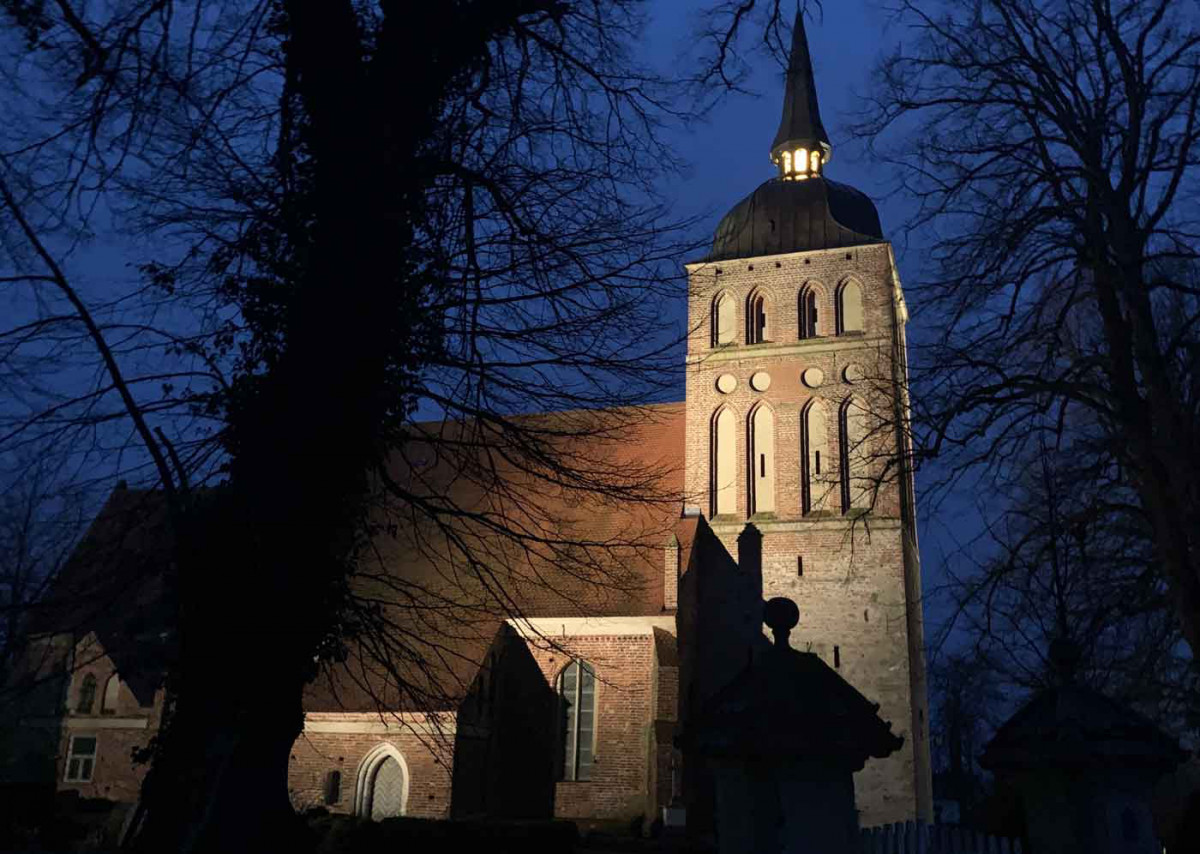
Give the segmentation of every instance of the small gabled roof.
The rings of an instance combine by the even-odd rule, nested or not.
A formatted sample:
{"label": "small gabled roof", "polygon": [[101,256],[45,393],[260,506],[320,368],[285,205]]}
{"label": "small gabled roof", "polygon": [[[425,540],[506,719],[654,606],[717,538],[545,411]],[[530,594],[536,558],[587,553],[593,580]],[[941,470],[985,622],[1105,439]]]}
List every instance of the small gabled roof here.
{"label": "small gabled roof", "polygon": [[1007,770],[1071,766],[1111,767],[1138,766],[1170,770],[1182,762],[1186,756],[1176,742],[1135,711],[1083,685],[1067,682],[1039,692],[999,729],[982,754],[980,764],[988,770]]}

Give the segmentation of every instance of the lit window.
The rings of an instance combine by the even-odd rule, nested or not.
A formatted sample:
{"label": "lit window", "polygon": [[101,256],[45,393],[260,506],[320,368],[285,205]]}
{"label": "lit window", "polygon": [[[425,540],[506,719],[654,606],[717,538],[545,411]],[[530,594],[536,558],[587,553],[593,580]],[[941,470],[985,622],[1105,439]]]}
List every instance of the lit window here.
{"label": "lit window", "polygon": [[819,152],[815,150],[811,152],[810,159],[810,170],[813,175],[819,174],[821,162],[821,156]]}
{"label": "lit window", "polygon": [[735,333],[735,306],[733,298],[724,293],[717,296],[714,301],[712,313],[713,319],[713,346],[721,346],[734,343]]}
{"label": "lit window", "polygon": [[782,153],[783,169],[784,175],[790,174],[792,167],[791,153],[786,151]]}
{"label": "lit window", "polygon": [[830,487],[830,478],[827,470],[828,466],[826,416],[824,407],[820,400],[813,398],[804,411],[802,425],[802,442],[804,450],[803,467],[803,512],[808,513],[826,509]]}
{"label": "lit window", "polygon": [[562,781],[589,781],[594,752],[595,704],[595,673],[587,663],[577,660],[569,664],[561,673],[558,680],[559,716],[562,738]]}
{"label": "lit window", "polygon": [[774,512],[774,414],[768,406],[759,406],[752,415],[750,428],[751,459],[755,461],[750,482],[750,514]]}
{"label": "lit window", "polygon": [[853,509],[869,508],[872,495],[872,486],[869,469],[868,433],[866,419],[866,411],[858,400],[850,398],[842,405],[840,415],[841,485],[843,513]]}
{"label": "lit window", "polygon": [[97,750],[97,738],[93,736],[71,736],[65,778],[65,782],[88,782],[92,780]]}
{"label": "lit window", "polygon": [[97,680],[93,674],[89,673],[83,677],[81,682],[75,711],[80,714],[91,714],[94,706],[97,690]]}
{"label": "lit window", "polygon": [[120,681],[118,676],[115,674],[110,677],[106,683],[101,705],[101,714],[116,714],[119,697]]}
{"label": "lit window", "polygon": [[839,292],[838,308],[840,333],[860,333],[864,330],[863,313],[863,298],[861,286],[855,280],[848,280],[841,288]]}
{"label": "lit window", "polygon": [[802,148],[796,150],[794,157],[795,168],[797,173],[803,177],[805,172],[807,171],[808,155],[807,149]]}
{"label": "lit window", "polygon": [[736,418],[729,409],[722,409],[716,416],[713,423],[712,434],[711,463],[713,475],[712,492],[713,516],[732,514],[736,512],[736,472],[737,466],[736,437]]}

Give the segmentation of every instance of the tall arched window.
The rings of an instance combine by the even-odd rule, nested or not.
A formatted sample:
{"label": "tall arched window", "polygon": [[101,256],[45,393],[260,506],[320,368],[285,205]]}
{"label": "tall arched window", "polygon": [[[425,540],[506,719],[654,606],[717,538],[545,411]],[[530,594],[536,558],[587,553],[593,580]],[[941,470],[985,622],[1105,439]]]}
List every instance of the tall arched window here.
{"label": "tall arched window", "polygon": [[848,279],[839,290],[838,309],[839,333],[861,333],[864,329],[863,306],[863,295],[861,286],[855,279]]}
{"label": "tall arched window", "polygon": [[409,789],[409,777],[407,765],[402,755],[392,744],[385,742],[377,746],[366,755],[360,764],[356,781],[355,800],[355,814],[375,821],[405,814]]}
{"label": "tall arched window", "polygon": [[595,719],[595,674],[590,665],[580,660],[574,660],[564,668],[558,677],[559,715],[562,757],[562,781],[589,781],[594,751]]}
{"label": "tall arched window", "polygon": [[770,340],[769,318],[770,310],[770,304],[766,294],[756,290],[750,296],[747,302],[747,343],[752,344],[764,343]]}
{"label": "tall arched window", "polygon": [[802,437],[803,451],[803,512],[810,513],[827,509],[833,463],[828,452],[827,424],[825,407],[819,399],[813,398],[803,412],[803,433]]}
{"label": "tall arched window", "polygon": [[826,334],[827,321],[823,311],[823,294],[820,288],[810,284],[802,289],[799,296],[799,338],[808,339],[820,337]]}
{"label": "tall arched window", "polygon": [[93,674],[87,672],[81,681],[75,711],[81,714],[91,714],[94,706],[97,690],[97,680]]}
{"label": "tall arched window", "polygon": [[101,712],[104,714],[115,714],[117,710],[120,686],[120,680],[117,674],[113,674],[106,682],[105,688],[101,704]]}
{"label": "tall arched window", "polygon": [[734,343],[736,335],[736,306],[733,298],[726,293],[721,293],[714,300],[712,310],[713,334],[713,346],[722,346]]}
{"label": "tall arched window", "polygon": [[775,465],[774,448],[775,421],[773,412],[767,405],[760,405],[753,411],[750,421],[750,510],[750,514],[774,512],[775,507],[774,469]]}
{"label": "tall arched window", "polygon": [[737,421],[733,412],[727,408],[722,408],[713,419],[711,449],[712,491],[712,515],[717,516],[736,513],[737,499],[737,456],[736,443]]}
{"label": "tall arched window", "polygon": [[869,507],[871,496],[871,482],[869,474],[869,456],[866,411],[861,402],[855,398],[849,398],[842,405],[839,418],[840,438],[842,501],[843,513],[852,509]]}

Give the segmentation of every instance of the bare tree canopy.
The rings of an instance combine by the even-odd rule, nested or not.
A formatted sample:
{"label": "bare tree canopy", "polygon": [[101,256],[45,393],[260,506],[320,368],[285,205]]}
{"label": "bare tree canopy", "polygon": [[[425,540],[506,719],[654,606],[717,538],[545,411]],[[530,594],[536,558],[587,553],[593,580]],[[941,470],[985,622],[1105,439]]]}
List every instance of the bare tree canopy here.
{"label": "bare tree canopy", "polygon": [[[82,469],[123,467],[166,497],[175,537],[165,593],[177,625],[164,726],[153,747],[135,843],[143,850],[249,850],[299,846],[286,793],[287,753],[301,725],[301,692],[319,669],[367,651],[389,683],[386,696],[428,705],[440,690],[421,677],[438,640],[391,621],[389,607],[439,610],[465,604],[505,615],[520,611],[509,582],[556,587],[545,566],[593,587],[627,583],[613,568],[653,532],[635,527],[602,537],[580,535],[553,508],[589,501],[679,505],[680,495],[662,486],[661,472],[604,450],[654,413],[645,407],[673,384],[680,330],[664,326],[662,300],[676,284],[687,231],[654,192],[671,161],[657,140],[662,123],[676,119],[676,88],[632,62],[642,3],[529,0],[424,4],[127,2],[87,8],[13,0],[2,7],[21,32],[5,39],[6,114],[14,117],[0,142],[4,286],[22,294],[15,322],[0,331],[11,398],[1,414],[0,449],[68,447]],[[376,585],[378,542],[413,529],[469,600],[423,599],[420,585]],[[95,288],[74,261],[97,231],[144,242],[139,280],[123,289]],[[546,410],[571,410],[556,418],[526,417]]]}
{"label": "bare tree canopy", "polygon": [[1197,277],[1197,162],[1200,157],[1200,36],[1196,3],[1024,0],[963,4],[898,3],[897,12],[918,34],[911,52],[892,55],[881,64],[868,114],[857,129],[895,169],[896,189],[920,205],[908,227],[929,257],[922,281],[909,288],[919,326],[935,331],[916,348],[913,397],[922,452],[940,459],[927,488],[947,487],[966,477],[979,484],[1014,484],[1045,450],[1087,462],[1094,483],[1107,482],[1112,502],[1130,501],[1149,531],[1157,570],[1169,585],[1174,610],[1193,651],[1200,640],[1200,556],[1195,519],[1200,501],[1200,349]]}

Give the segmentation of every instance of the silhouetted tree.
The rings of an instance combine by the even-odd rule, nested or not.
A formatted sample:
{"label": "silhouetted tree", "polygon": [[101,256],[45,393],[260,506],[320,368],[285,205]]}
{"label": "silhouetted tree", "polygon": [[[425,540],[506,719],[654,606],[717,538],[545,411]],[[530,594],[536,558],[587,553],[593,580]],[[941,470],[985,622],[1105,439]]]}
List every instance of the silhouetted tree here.
{"label": "silhouetted tree", "polygon": [[[898,3],[898,12],[918,35],[912,47],[883,61],[866,119],[860,129],[897,168],[897,188],[921,206],[909,226],[915,240],[928,244],[928,266],[909,297],[931,334],[915,349],[914,400],[924,454],[940,459],[925,485],[931,489],[969,482],[980,489],[1018,483],[1044,448],[1068,453],[1092,471],[1093,484],[1112,483],[1114,501],[1132,504],[1121,525],[1143,524],[1155,572],[1167,585],[1176,619],[1193,651],[1200,639],[1200,565],[1195,517],[1200,506],[1200,468],[1196,260],[1198,125],[1200,117],[1200,37],[1193,4],[1091,0],[1083,3],[979,0],[966,4]],[[1088,495],[1105,514],[1102,491]],[[1139,567],[1124,570],[1136,580]]]}
{"label": "silhouetted tree", "polygon": [[962,555],[947,585],[955,611],[942,636],[948,641],[954,633],[969,643],[962,653],[1008,697],[1007,709],[1037,689],[1053,684],[1058,679],[1048,657],[1050,642],[1063,634],[1077,643],[1082,655],[1076,678],[1131,705],[1178,735],[1193,730],[1197,722],[1196,675],[1155,554],[1149,528],[1127,487],[1095,479],[1092,455],[1080,453],[1074,459],[1056,457],[1046,448],[1030,464],[1029,474],[1002,499],[1008,509],[1003,521],[989,529],[983,559],[973,566]]}
{"label": "silhouetted tree", "polygon": [[[555,590],[545,565],[589,585],[624,584],[612,558],[646,544],[644,530],[573,538],[553,509],[583,501],[675,501],[651,467],[620,464],[595,449],[648,416],[642,405],[666,389],[679,330],[663,330],[661,304],[683,242],[652,191],[668,158],[654,134],[669,112],[669,89],[629,61],[640,3],[527,0],[422,4],[121,2],[103,9],[7,0],[3,6],[26,38],[9,59],[27,69],[28,89],[15,90],[0,177],[11,278],[35,288],[26,319],[5,333],[12,346],[53,376],[60,333],[87,343],[97,363],[70,394],[25,396],[5,437],[76,444],[87,429],[106,439],[131,429],[169,510],[175,541],[166,588],[177,626],[163,727],[153,748],[135,843],[142,850],[254,850],[302,847],[285,788],[289,750],[302,725],[301,692],[323,664],[368,657],[379,699],[423,707],[446,686],[428,685],[429,659],[453,653],[434,632],[392,622],[392,605],[438,614],[457,604],[504,615],[517,611],[513,580]],[[69,265],[74,242],[111,221],[160,242],[138,291],[104,303],[88,299]],[[380,539],[401,527],[414,529],[474,599],[422,601],[427,591],[377,572],[356,586]],[[429,466],[472,488],[460,493],[424,473]],[[35,289],[48,287],[60,309],[46,310]],[[521,414],[565,407],[572,411],[549,420]],[[52,120],[31,108],[34,101],[54,104]]]}

